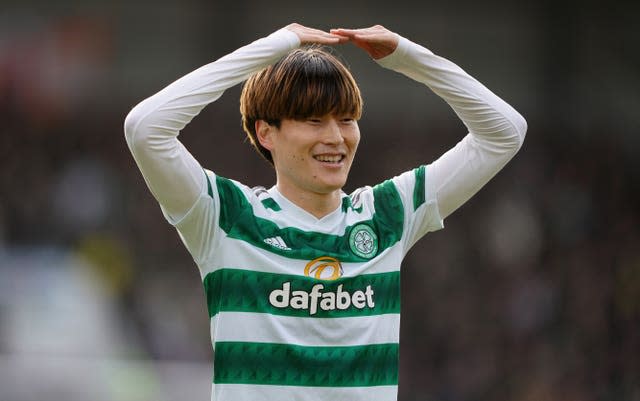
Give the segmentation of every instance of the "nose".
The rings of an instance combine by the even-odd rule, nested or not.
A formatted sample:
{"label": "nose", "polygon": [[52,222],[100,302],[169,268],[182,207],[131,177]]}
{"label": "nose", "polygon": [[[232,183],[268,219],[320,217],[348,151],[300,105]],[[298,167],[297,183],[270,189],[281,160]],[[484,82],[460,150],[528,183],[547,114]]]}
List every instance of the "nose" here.
{"label": "nose", "polygon": [[328,118],[325,128],[323,138],[323,142],[330,144],[340,144],[344,142],[344,139],[342,129],[340,125],[340,121],[334,117]]}

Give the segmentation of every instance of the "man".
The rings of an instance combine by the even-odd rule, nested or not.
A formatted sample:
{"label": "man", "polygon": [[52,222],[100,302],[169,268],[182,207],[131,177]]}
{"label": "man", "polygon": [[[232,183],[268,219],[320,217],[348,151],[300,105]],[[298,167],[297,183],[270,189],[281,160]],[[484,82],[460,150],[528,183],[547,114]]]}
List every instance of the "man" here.
{"label": "man", "polygon": [[[183,77],[135,107],[125,121],[126,138],[136,162],[168,221],[175,226],[201,271],[208,303],[214,352],[213,399],[220,401],[293,400],[393,400],[397,398],[400,307],[400,262],[409,249],[423,234],[442,228],[444,219],[465,202],[508,162],[523,143],[527,122],[511,107],[454,64],[380,26],[363,29],[335,29],[328,32],[291,24]],[[363,109],[359,91],[348,70],[330,54],[318,48],[299,48],[307,44],[330,45],[351,42],[365,51],[382,66],[404,74],[428,86],[451,106],[470,131],[456,146],[430,165],[416,168],[373,187],[361,188],[346,196],[342,191],[361,136],[357,122]],[[240,96],[243,125],[256,149],[275,166],[276,185],[269,189],[251,188],[203,169],[177,139],[178,133],[207,105],[219,98],[226,89],[248,79]]]}

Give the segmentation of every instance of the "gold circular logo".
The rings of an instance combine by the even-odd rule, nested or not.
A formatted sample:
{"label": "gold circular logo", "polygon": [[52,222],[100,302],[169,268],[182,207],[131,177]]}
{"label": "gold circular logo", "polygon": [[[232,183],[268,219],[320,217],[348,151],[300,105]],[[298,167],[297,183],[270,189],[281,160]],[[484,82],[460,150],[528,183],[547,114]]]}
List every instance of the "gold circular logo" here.
{"label": "gold circular logo", "polygon": [[340,261],[332,257],[326,256],[322,256],[307,263],[304,269],[305,276],[312,277],[322,280],[335,280],[339,278],[343,275],[343,270]]}

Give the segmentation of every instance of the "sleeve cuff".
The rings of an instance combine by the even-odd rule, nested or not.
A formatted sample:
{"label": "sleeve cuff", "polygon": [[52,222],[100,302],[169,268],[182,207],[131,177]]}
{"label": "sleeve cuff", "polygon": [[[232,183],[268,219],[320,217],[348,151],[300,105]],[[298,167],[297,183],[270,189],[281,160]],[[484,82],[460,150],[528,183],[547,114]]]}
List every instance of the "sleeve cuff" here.
{"label": "sleeve cuff", "polygon": [[282,42],[287,43],[290,49],[294,49],[300,46],[301,44],[299,37],[293,32],[285,28],[282,28],[269,35],[270,37]]}

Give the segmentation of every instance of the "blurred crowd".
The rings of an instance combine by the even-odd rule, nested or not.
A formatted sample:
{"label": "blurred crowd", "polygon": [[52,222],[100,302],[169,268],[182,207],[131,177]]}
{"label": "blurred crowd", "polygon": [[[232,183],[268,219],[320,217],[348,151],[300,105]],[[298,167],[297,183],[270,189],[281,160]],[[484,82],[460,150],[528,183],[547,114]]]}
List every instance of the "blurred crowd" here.
{"label": "blurred crowd", "polygon": [[[505,169],[466,205],[445,221],[445,230],[427,235],[410,253],[403,267],[400,400],[492,400],[539,401],[640,400],[640,165],[625,136],[633,134],[603,118],[589,127],[555,123],[514,105],[528,119],[529,129],[523,149]],[[210,361],[212,356],[207,315],[199,273],[175,232],[165,221],[127,150],[121,125],[129,108],[151,92],[123,96],[115,104],[99,94],[118,92],[110,87],[110,69],[114,68],[113,33],[99,21],[69,18],[0,44],[0,285],[6,295],[23,275],[37,279],[37,289],[25,284],[9,296],[0,296],[0,356],[59,352],[96,357],[128,359]],[[452,114],[426,120],[417,115],[369,117],[366,108],[360,130],[365,134],[347,191],[376,182],[436,158],[465,134]],[[88,302],[94,293],[108,306],[108,325],[113,332],[111,339],[76,349],[70,343],[61,350],[23,335],[33,327],[45,338],[47,327],[31,321],[21,333],[9,327],[33,294],[45,294],[47,286],[59,285],[46,270],[65,271],[61,255],[74,260],[75,274],[88,274],[92,290],[79,302]],[[184,132],[183,141],[206,167],[250,185],[272,185],[272,171],[243,141],[238,115],[214,108],[205,110]],[[21,265],[27,255],[41,255],[30,276],[29,264]],[[50,300],[43,295],[42,309],[31,317],[44,320]],[[95,313],[105,313],[105,307],[84,311],[94,317],[88,324],[99,324]],[[229,104],[236,108],[237,92],[231,91]],[[428,125],[429,136],[414,134]],[[156,83],[157,89],[178,76]]]}

